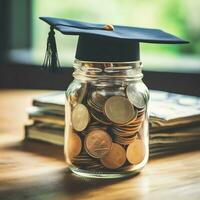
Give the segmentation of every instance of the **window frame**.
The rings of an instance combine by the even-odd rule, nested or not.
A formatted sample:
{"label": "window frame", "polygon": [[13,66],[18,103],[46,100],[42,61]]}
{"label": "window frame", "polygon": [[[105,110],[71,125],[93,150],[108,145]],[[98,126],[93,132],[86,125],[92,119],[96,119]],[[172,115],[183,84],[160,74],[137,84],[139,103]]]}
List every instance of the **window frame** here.
{"label": "window frame", "polygon": [[[62,68],[62,71],[57,73],[51,73],[47,71],[42,70],[40,65],[31,65],[15,63],[8,63],[5,65],[0,67],[0,88],[12,88],[35,89],[44,89],[61,90],[65,90],[70,83],[73,79],[72,72],[73,74],[73,67],[68,67]],[[198,86],[200,82],[200,75],[193,73],[185,73],[163,72],[147,71],[143,71],[144,77],[143,79],[148,88],[152,89],[165,91],[191,95],[200,96],[200,90]]]}
{"label": "window frame", "polygon": [[[12,44],[8,44],[10,40],[15,34],[16,29],[12,29],[14,28],[7,25],[12,23],[12,16],[13,9],[19,9],[20,3],[16,8],[16,3],[14,7],[15,0],[0,0],[0,23],[2,30],[0,33],[0,54],[1,58],[0,65],[0,88],[12,88],[35,89],[46,89],[65,90],[69,84],[73,79],[72,75],[73,69],[72,67],[67,67],[62,69],[62,72],[54,74],[41,70],[41,66],[33,64],[27,64],[23,63],[11,62],[8,58],[9,49],[13,48]],[[150,89],[153,89],[192,95],[200,96],[200,91],[197,86],[199,85],[200,81],[200,75],[197,73],[187,73],[148,71],[144,71],[144,81]],[[23,0],[25,4],[26,8],[24,12],[25,22],[23,29],[26,35],[26,42],[22,45],[26,48],[31,46],[31,24],[32,14],[31,12],[32,0]],[[20,20],[21,19],[16,17],[15,21]],[[5,24],[5,18],[8,21]]]}

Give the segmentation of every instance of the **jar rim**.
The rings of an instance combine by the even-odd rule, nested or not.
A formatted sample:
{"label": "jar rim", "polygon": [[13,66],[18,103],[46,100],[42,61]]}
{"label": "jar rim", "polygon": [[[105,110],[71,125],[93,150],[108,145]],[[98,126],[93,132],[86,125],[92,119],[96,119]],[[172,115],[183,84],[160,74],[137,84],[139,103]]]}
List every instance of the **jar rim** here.
{"label": "jar rim", "polygon": [[96,64],[94,63],[101,64],[111,64],[109,63],[116,64],[140,64],[141,66],[142,62],[140,60],[136,61],[130,61],[118,62],[114,62],[110,61],[112,62],[105,61],[107,62],[97,61],[84,61],[86,60],[82,61],[84,60],[75,59],[74,62],[75,63],[79,63],[88,64],[86,63],[91,64]]}
{"label": "jar rim", "polygon": [[142,69],[142,63],[141,61],[123,62],[101,62],[87,61],[83,61],[76,59],[75,58],[74,65],[75,71],[73,72],[73,76],[78,79],[82,79],[90,81],[90,80],[103,79],[120,79],[126,81],[136,80],[140,79],[139,80],[143,78]]}

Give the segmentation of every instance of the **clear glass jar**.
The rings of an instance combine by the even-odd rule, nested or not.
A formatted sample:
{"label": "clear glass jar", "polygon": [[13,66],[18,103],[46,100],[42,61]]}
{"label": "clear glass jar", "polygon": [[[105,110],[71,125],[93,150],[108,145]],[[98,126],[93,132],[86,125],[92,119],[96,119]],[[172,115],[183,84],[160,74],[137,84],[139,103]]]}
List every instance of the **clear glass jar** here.
{"label": "clear glass jar", "polygon": [[66,161],[71,171],[81,176],[99,178],[116,178],[128,176],[138,173],[144,167],[148,160],[149,154],[149,147],[148,108],[149,92],[142,80],[142,65],[140,61],[134,62],[113,62],[115,63],[90,62],[75,60],[74,65],[75,70],[73,74],[74,80],[69,86],[66,92],[65,119],[65,151]]}

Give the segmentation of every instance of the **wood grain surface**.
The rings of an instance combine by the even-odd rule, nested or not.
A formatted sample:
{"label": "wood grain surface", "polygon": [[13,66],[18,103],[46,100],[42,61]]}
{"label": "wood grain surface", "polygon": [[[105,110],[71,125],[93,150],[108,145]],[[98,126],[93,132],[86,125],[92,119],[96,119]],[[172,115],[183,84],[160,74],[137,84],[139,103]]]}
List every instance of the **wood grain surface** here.
{"label": "wood grain surface", "polygon": [[196,151],[184,153],[162,158],[151,160],[139,175],[127,179],[117,180],[98,180],[82,178],[76,176],[69,172],[64,161],[62,148],[51,145],[35,142],[23,142],[23,126],[26,121],[26,109],[31,103],[31,99],[36,95],[48,93],[48,91],[20,90],[0,90],[0,200],[21,200],[25,199],[36,200],[64,200],[73,199],[88,200],[92,199],[99,200],[119,200],[140,199],[144,200],[149,199],[155,200],[159,199],[179,199],[184,200],[188,199],[193,200],[200,200],[200,151]]}

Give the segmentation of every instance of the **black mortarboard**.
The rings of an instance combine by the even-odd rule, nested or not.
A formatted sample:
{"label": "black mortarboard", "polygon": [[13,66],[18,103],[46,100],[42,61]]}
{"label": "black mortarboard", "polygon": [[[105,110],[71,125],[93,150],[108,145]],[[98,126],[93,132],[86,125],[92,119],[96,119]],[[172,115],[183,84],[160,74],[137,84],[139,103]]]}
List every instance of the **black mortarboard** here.
{"label": "black mortarboard", "polygon": [[46,17],[40,17],[40,19],[44,21],[50,25],[50,30],[48,39],[47,44],[47,50],[44,63],[45,68],[50,66],[54,72],[59,65],[55,40],[54,34],[54,29],[55,29],[66,35],[77,35],[79,36],[75,58],[84,61],[109,62],[120,62],[137,61],[140,59],[139,44],[140,42],[147,43],[177,44],[189,43],[173,35],[158,29],[154,29],[133,27],[126,26],[99,24],[83,22],[73,20],[56,18]]}

